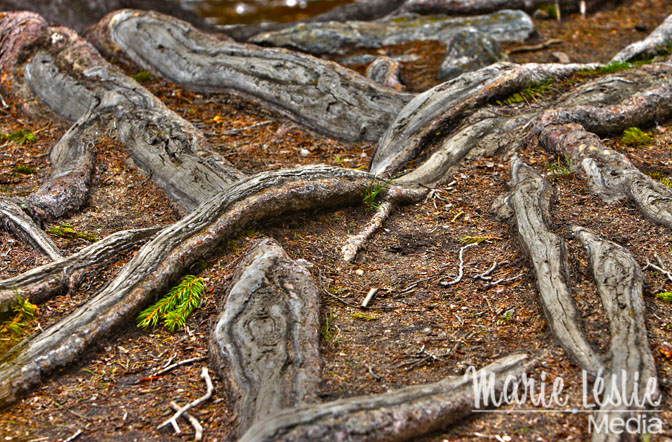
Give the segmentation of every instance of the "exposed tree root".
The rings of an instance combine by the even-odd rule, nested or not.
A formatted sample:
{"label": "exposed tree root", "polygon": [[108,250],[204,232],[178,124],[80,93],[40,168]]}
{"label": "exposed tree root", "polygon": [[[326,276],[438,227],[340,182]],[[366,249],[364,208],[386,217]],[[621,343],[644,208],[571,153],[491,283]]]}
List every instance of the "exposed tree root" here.
{"label": "exposed tree root", "polygon": [[242,435],[250,426],[286,408],[298,407],[316,401],[320,380],[319,329],[319,291],[309,271],[291,259],[275,240],[266,239],[256,245],[238,266],[210,340],[210,357],[222,379],[228,379],[228,392],[236,405],[238,434]]}
{"label": "exposed tree root", "polygon": [[357,235],[351,236],[347,239],[345,245],[341,248],[341,253],[343,261],[348,262],[352,261],[355,257],[357,253],[363,246],[364,242],[372,236],[377,230],[381,228],[386,219],[388,219],[391,213],[396,208],[396,202],[389,200],[382,202],[376,210],[376,212],[366,225]]}
{"label": "exposed tree root", "polygon": [[565,246],[563,241],[549,230],[547,226],[550,215],[549,209],[552,190],[543,178],[518,158],[514,158],[511,168],[513,190],[506,202],[513,209],[515,225],[523,245],[531,260],[537,276],[537,283],[543,309],[550,328],[568,354],[583,368],[594,375],[604,366],[601,358],[593,349],[586,339],[580,324],[580,318],[567,283],[568,277]]}
{"label": "exposed tree root", "polygon": [[[34,94],[59,116],[74,121],[83,117],[91,106],[96,106],[96,114],[72,128],[83,130],[92,120],[106,114],[112,115],[120,138],[127,146],[134,161],[149,173],[153,180],[166,191],[168,195],[184,208],[189,211],[244,175],[207,150],[207,144],[202,133],[166,107],[161,101],[107,62],[90,46],[71,30],[64,28],[48,28],[40,17],[29,13],[9,13],[0,18],[0,35],[11,39],[17,27],[22,31],[22,38],[12,42],[10,48],[0,58],[0,64],[13,78],[14,85],[10,91],[20,99],[28,99]],[[72,138],[68,142],[82,145],[89,141],[68,132]],[[24,75],[18,74],[22,68]],[[34,43],[41,40],[40,46]]]}
{"label": "exposed tree root", "polygon": [[63,257],[57,247],[45,232],[41,230],[25,212],[17,204],[6,198],[0,198],[0,228],[10,232],[27,244],[29,244],[39,252],[45,255],[55,262],[59,260]]}
{"label": "exposed tree root", "polygon": [[312,57],[280,49],[263,49],[250,45],[222,42],[193,28],[185,22],[158,14],[126,10],[107,15],[96,27],[92,34],[101,50],[114,55],[122,54],[133,62],[154,73],[193,90],[213,92],[233,92],[261,101],[267,106],[316,131],[345,140],[378,140],[399,111],[413,97],[377,84],[339,65]]}
{"label": "exposed tree root", "polygon": [[84,276],[118,259],[118,254],[138,244],[160,230],[160,228],[146,228],[148,229],[132,230],[117,232],[67,257],[58,259],[53,262],[33,269],[20,275],[0,281],[0,312],[7,311],[17,302],[16,295],[20,295],[22,299],[26,299],[33,303],[41,303],[59,294],[72,290],[78,286]]}
{"label": "exposed tree root", "polygon": [[[604,375],[605,390],[600,414],[596,419],[598,427],[607,428],[607,432],[597,432],[593,435],[592,442],[605,441],[619,441],[624,439],[621,434],[609,432],[610,425],[601,426],[602,420],[628,419],[636,415],[636,411],[655,407],[659,402],[659,395],[656,369],[648,339],[644,318],[644,304],[642,296],[642,276],[640,268],[631,255],[626,249],[612,242],[600,238],[584,229],[575,228],[574,233],[583,244],[587,251],[595,283],[610,323],[611,340]],[[627,403],[634,398],[639,403]]]}
{"label": "exposed tree root", "polygon": [[[241,438],[241,442],[274,440],[289,441],[318,440],[387,441],[399,441],[410,440],[444,428],[472,413],[478,401],[472,376],[456,376],[447,378],[437,383],[408,387],[387,393],[376,395],[355,397],[322,404],[284,410],[252,426]],[[504,357],[485,367],[474,374],[480,380],[482,375],[490,376],[494,374],[493,391],[501,391],[504,383],[514,381],[530,369],[532,364],[524,354]]]}
{"label": "exposed tree root", "polygon": [[[32,339],[24,341],[0,358],[0,405],[7,405],[38,384],[56,368],[68,364],[80,356],[91,343],[120,325],[127,322],[142,308],[195,262],[208,254],[220,243],[251,222],[290,211],[361,203],[374,178],[366,172],[324,166],[311,166],[299,168],[263,173],[241,180],[200,206],[180,221],[164,229],[150,242],[141,248],[110,283],[84,306]],[[397,186],[389,185],[380,191],[383,198]]]}
{"label": "exposed tree root", "polygon": [[404,107],[379,142],[373,157],[370,169],[372,173],[382,176],[392,176],[401,170],[411,160],[416,157],[425,144],[447,132],[471,111],[493,99],[508,95],[530,84],[538,83],[547,79],[566,76],[586,67],[586,65],[540,64],[517,65],[509,63],[499,63],[494,65],[466,74],[437,86],[415,97],[408,105]]}
{"label": "exposed tree root", "polygon": [[[537,6],[543,4],[548,4],[549,0],[406,0],[397,13],[406,12],[411,12],[424,14],[470,15],[488,13],[504,9],[523,9],[531,11]],[[562,12],[575,12],[579,10],[579,2],[575,0],[561,0],[557,3],[560,5]],[[592,10],[596,7],[605,2],[605,0],[587,0],[586,5],[588,10]]]}
{"label": "exposed tree root", "polygon": [[570,155],[573,164],[581,165],[582,171],[588,179],[592,191],[606,201],[615,202],[624,199],[628,199],[635,203],[645,216],[655,222],[672,229],[672,191],[664,185],[653,180],[642,173],[623,155],[603,146],[598,136],[587,131],[581,126],[576,124],[546,126],[540,135],[540,144],[549,150],[557,153]]}
{"label": "exposed tree root", "polygon": [[613,57],[612,61],[616,62],[631,61],[647,58],[652,58],[660,54],[669,55],[672,48],[672,16],[668,16],[665,21],[654,30],[648,37],[641,41],[633,43],[622,50]]}

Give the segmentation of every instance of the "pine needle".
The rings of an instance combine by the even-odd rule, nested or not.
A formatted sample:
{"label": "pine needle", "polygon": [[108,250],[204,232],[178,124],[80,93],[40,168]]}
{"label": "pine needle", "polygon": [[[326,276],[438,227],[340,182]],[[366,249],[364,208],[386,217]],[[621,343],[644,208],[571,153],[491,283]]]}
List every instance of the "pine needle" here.
{"label": "pine needle", "polygon": [[170,289],[167,294],[156,303],[141,312],[138,317],[138,327],[142,328],[157,327],[159,320],[163,320],[163,325],[172,332],[184,325],[188,316],[200,304],[200,297],[204,289],[203,278],[192,275],[186,275],[177,286]]}

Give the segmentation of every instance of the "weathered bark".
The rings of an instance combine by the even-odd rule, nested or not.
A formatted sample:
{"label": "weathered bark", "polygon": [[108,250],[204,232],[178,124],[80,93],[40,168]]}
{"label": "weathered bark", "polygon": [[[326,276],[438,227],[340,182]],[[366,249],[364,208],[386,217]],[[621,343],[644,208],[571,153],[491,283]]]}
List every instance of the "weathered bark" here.
{"label": "weathered bark", "polygon": [[[528,11],[534,10],[536,6],[551,3],[547,0],[406,0],[397,13],[413,12],[423,14],[471,15],[488,13],[504,9],[524,9]],[[559,2],[562,12],[574,12],[579,10],[579,1],[575,0],[560,0]],[[587,10],[592,10],[606,1],[604,0],[586,0]]]}
{"label": "weathered bark", "polygon": [[550,78],[559,78],[573,73],[588,66],[580,65],[549,64],[545,65],[533,64],[518,65],[507,63],[500,63],[466,74],[437,86],[417,96],[403,108],[395,120],[378,143],[371,162],[370,171],[378,176],[393,176],[418,154],[422,148],[434,138],[441,137],[443,132],[448,132],[471,111],[493,99],[508,95],[532,83],[540,82]]}
{"label": "weathered bark", "polygon": [[255,245],[237,267],[236,274],[231,282],[210,340],[210,357],[222,379],[228,380],[228,392],[236,406],[238,435],[242,435],[250,426],[286,408],[298,407],[316,401],[320,381],[319,328],[319,290],[308,271],[290,258],[276,241],[267,239]]}
{"label": "weathered bark", "polygon": [[586,131],[581,125],[575,124],[547,125],[541,132],[539,140],[541,145],[551,151],[570,156],[573,164],[580,165],[582,171],[589,181],[590,189],[604,200],[613,203],[624,199],[628,199],[635,203],[645,216],[655,222],[672,229],[672,190],[648,177],[638,170],[623,154],[607,148],[602,144],[598,136]]}
{"label": "weathered bark", "polygon": [[363,21],[368,21],[377,19],[385,16],[391,13],[401,6],[405,0],[360,0],[350,4],[339,6],[331,10],[316,16],[295,22],[285,23],[264,23],[257,25],[232,25],[218,26],[217,29],[226,34],[239,41],[246,41],[255,35],[265,32],[273,32],[303,23],[332,22],[330,21],[342,22],[354,20]]}
{"label": "weathered bark", "polygon": [[26,213],[22,210],[20,206],[8,199],[4,198],[0,198],[0,228],[12,233],[23,242],[32,246],[41,253],[49,257],[51,260],[56,261],[63,257],[57,247],[44,231],[41,230]]}
{"label": "weathered bark", "polygon": [[367,78],[379,84],[393,88],[400,91],[405,89],[405,86],[400,82],[401,64],[399,61],[387,56],[379,56],[367,67],[366,74]]}
{"label": "weathered bark", "polygon": [[581,327],[580,318],[568,285],[568,276],[565,244],[559,237],[551,232],[547,226],[550,215],[550,200],[552,191],[546,180],[515,156],[512,162],[512,192],[507,198],[507,203],[514,213],[513,219],[522,244],[530,259],[535,270],[541,302],[549,327],[567,353],[577,362],[580,367],[593,374],[603,368],[601,357],[596,353],[586,339]]}
{"label": "weathered bark", "polygon": [[396,114],[412,97],[377,84],[334,63],[280,49],[262,49],[252,45],[222,42],[198,31],[186,23],[160,14],[126,10],[107,15],[96,27],[92,35],[101,49],[112,54],[122,54],[145,69],[192,90],[212,92],[233,92],[262,102],[266,106],[318,132],[346,140],[378,140]]}
{"label": "weathered bark", "polygon": [[[610,241],[605,240],[581,228],[574,228],[574,234],[582,243],[587,251],[593,276],[610,324],[611,340],[604,374],[605,390],[601,412],[595,421],[621,419],[625,420],[636,415],[636,411],[645,408],[654,408],[658,403],[659,395],[656,369],[648,339],[644,318],[644,302],[642,296],[642,275],[639,267],[629,252],[624,248]],[[605,425],[606,432],[594,432],[592,442],[611,441],[619,441],[627,438],[620,434],[609,433],[609,425]],[[623,402],[635,398],[645,407]]]}
{"label": "weathered bark", "polygon": [[193,11],[183,8],[179,3],[172,0],[46,0],[0,0],[0,11],[33,11],[52,23],[73,29],[79,33],[84,32],[88,26],[96,23],[106,14],[113,11],[130,7],[141,10],[154,10],[169,15],[175,16],[191,23],[198,28],[210,31],[214,30],[213,26]]}
{"label": "weathered bark", "polygon": [[[374,178],[366,172],[326,166],[306,167],[263,173],[238,181],[212,199],[204,203],[180,221],[163,229],[153,240],[143,246],[108,285],[85,305],[32,339],[24,341],[0,358],[0,407],[11,403],[37,385],[52,371],[75,360],[97,339],[131,320],[153,297],[157,295],[194,263],[208,254],[237,231],[253,222],[290,211],[361,203]],[[381,191],[382,198],[396,186],[392,184]]]}
{"label": "weathered bark", "polygon": [[355,397],[318,405],[284,410],[250,428],[239,441],[243,442],[277,440],[284,441],[338,440],[359,441],[400,441],[409,440],[440,430],[472,413],[478,401],[474,386],[474,376],[480,380],[482,375],[495,376],[494,389],[497,393],[506,385],[511,386],[519,377],[530,369],[532,364],[525,355],[518,354],[501,358],[471,375],[449,377],[437,383],[408,387],[387,393],[376,395]]}
{"label": "weathered bark", "polygon": [[634,61],[640,59],[652,58],[660,54],[669,55],[672,49],[672,14],[648,36],[644,40],[633,43],[620,51],[612,58],[612,62]]}
{"label": "weathered bark", "polygon": [[7,311],[17,303],[16,295],[33,303],[41,303],[57,295],[74,290],[85,276],[102,267],[119,259],[119,253],[139,244],[161,229],[157,228],[139,229],[117,232],[69,256],[30,270],[20,275],[0,281],[0,312]]}
{"label": "weathered bark", "polygon": [[409,16],[385,18],[372,22],[349,21],[344,23],[335,22],[302,24],[279,31],[262,33],[253,37],[249,41],[260,45],[290,48],[313,54],[343,54],[353,49],[372,49],[418,41],[439,41],[447,44],[458,33],[468,29],[474,29],[500,42],[524,41],[533,35],[536,31],[530,17],[522,11],[505,10],[488,15],[465,18],[455,18],[438,16],[428,17]]}
{"label": "weathered bark", "polygon": [[[206,142],[202,133],[169,109],[160,101],[136,82],[105,61],[95,50],[72,31],[64,28],[48,28],[41,18],[29,13],[14,13],[0,17],[0,31],[7,31],[0,37],[12,39],[17,25],[33,38],[23,38],[13,43],[12,50],[0,56],[0,65],[12,75],[15,82],[26,87],[16,86],[11,91],[21,100],[27,95],[35,95],[58,115],[72,121],[82,118],[91,106],[96,106],[96,119],[107,113],[114,117],[119,136],[130,151],[132,159],[150,174],[152,178],[172,198],[186,210],[190,210],[225,188],[243,175],[223,160],[208,152]],[[68,143],[85,144],[86,140],[78,140],[71,133]],[[83,130],[91,121],[85,120],[72,128]],[[23,77],[19,72],[23,67]]]}

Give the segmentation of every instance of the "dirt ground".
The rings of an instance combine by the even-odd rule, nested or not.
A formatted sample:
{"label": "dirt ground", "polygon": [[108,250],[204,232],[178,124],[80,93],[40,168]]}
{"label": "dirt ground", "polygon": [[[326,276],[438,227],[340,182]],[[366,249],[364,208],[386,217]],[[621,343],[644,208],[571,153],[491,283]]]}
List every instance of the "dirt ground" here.
{"label": "dirt ground", "polygon": [[[350,265],[338,260],[343,238],[361,228],[373,212],[363,207],[295,214],[253,226],[228,243],[226,250],[190,270],[206,278],[206,296],[185,327],[172,334],[164,329],[141,330],[132,323],[92,349],[78,364],[63,370],[12,407],[0,411],[0,433],[6,441],[61,441],[81,431],[76,441],[140,441],[191,440],[194,433],[186,422],[180,423],[184,434],[177,436],[169,429],[155,429],[170,413],[168,402],[186,403],[204,394],[205,386],[199,375],[205,361],[182,366],[158,378],[151,375],[169,363],[207,355],[207,340],[220,302],[237,262],[254,240],[266,235],[277,239],[292,256],[314,263],[313,274],[323,290],[321,311],[322,401],[389,390],[463,374],[469,366],[481,367],[504,355],[521,352],[540,358],[533,377],[563,378],[570,400],[566,410],[581,406],[581,373],[551,336],[539,303],[532,271],[511,229],[492,214],[493,201],[508,190],[509,164],[494,155],[463,165],[450,182],[423,203],[399,209]],[[154,77],[144,85],[207,134],[213,147],[245,173],[321,162],[351,168],[367,167],[374,145],[349,144],[320,137],[260,109],[258,105],[225,95],[197,95]],[[590,339],[601,351],[609,346],[608,325],[587,268],[586,255],[571,235],[571,226],[582,225],[628,248],[642,267],[656,255],[672,270],[672,251],[667,230],[648,221],[631,205],[608,205],[589,193],[583,181],[570,170],[562,172],[562,160],[530,147],[520,152],[523,159],[549,178],[557,192],[552,211],[555,233],[567,241],[575,297]],[[100,238],[122,229],[171,224],[181,216],[158,187],[129,164],[127,153],[111,133],[96,142],[96,175],[88,207],[79,214],[44,227],[70,224],[78,232],[92,233]],[[574,61],[606,61],[626,44],[643,38],[672,11],[672,3],[661,0],[632,0],[588,16],[566,16],[562,22],[536,21],[541,36],[529,46],[553,38],[563,42],[546,50],[511,54],[512,61],[550,61],[554,51],[563,51]],[[581,413],[479,413],[444,432],[422,439],[429,441],[500,440],[542,441],[589,440],[587,415]],[[26,195],[50,174],[48,151],[69,125],[52,118],[28,119],[16,111],[16,102],[0,110],[0,134],[25,129],[36,134],[35,142],[6,142],[0,150],[0,191],[7,196]],[[672,305],[655,298],[656,293],[672,290],[672,283],[657,271],[644,271],[647,326],[661,385],[664,433],[648,440],[672,439]],[[659,179],[672,177],[672,120],[648,127],[654,141],[642,147],[623,146],[618,135],[605,141],[609,147],[627,154],[636,165]],[[77,291],[40,305],[38,317],[24,333],[38,333],[95,294],[132,254],[132,250],[103,272],[90,275]],[[233,441],[236,416],[220,380],[215,376],[215,397],[194,410],[208,441]],[[0,278],[10,277],[44,263],[45,259],[5,233],[0,233]],[[434,85],[430,70],[438,68],[436,50],[418,45],[389,49],[424,54],[417,63],[403,67],[414,91]],[[464,277],[457,285],[447,285],[459,272],[458,254],[469,236],[482,242],[464,250]],[[83,239],[53,237],[64,253],[71,253],[89,244]],[[380,289],[369,310],[363,311],[332,297],[357,306],[372,287]],[[0,352],[14,345],[14,336],[0,336]],[[474,279],[497,262],[490,281]],[[34,173],[17,173],[17,164],[35,168]]]}

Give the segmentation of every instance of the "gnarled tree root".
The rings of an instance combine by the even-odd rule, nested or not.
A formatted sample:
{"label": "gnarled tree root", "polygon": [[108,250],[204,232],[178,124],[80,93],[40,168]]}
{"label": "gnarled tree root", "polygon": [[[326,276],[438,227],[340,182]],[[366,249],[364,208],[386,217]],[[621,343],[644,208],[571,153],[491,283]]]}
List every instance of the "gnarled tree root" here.
{"label": "gnarled tree root", "polygon": [[0,312],[8,311],[17,302],[16,295],[33,303],[41,303],[57,295],[74,289],[85,276],[93,271],[118,259],[118,254],[123,251],[135,246],[161,229],[157,227],[144,229],[121,231],[113,234],[67,257],[58,259],[53,262],[30,270],[20,275],[0,281]]}
{"label": "gnarled tree root", "polygon": [[633,43],[617,53],[612,59],[612,62],[617,62],[632,61],[645,58],[651,58],[661,54],[669,55],[669,51],[672,44],[672,14],[648,36],[644,40]]}
{"label": "gnarled tree root", "polygon": [[58,248],[44,231],[23,211],[19,205],[8,199],[4,198],[0,198],[0,228],[10,232],[25,243],[30,245],[38,251],[54,261],[60,260],[62,256]]}
{"label": "gnarled tree root", "polygon": [[[233,184],[228,189],[200,206],[180,221],[164,229],[151,241],[143,246],[120,271],[114,280],[82,307],[34,338],[21,342],[0,359],[0,406],[7,405],[36,386],[52,371],[75,360],[96,340],[132,318],[148,303],[171,284],[188,268],[240,229],[255,221],[290,211],[361,203],[374,177],[364,172],[326,166],[311,166],[257,174]],[[390,184],[380,192],[383,198],[395,186]]]}
{"label": "gnarled tree root", "polygon": [[[610,324],[611,339],[605,370],[602,376],[605,388],[596,428],[603,428],[607,430],[593,433],[593,442],[612,441],[620,441],[624,437],[618,433],[610,433],[611,425],[603,425],[603,421],[610,422],[617,419],[626,420],[637,415],[637,411],[655,407],[659,402],[659,394],[656,368],[648,340],[644,317],[644,304],[642,296],[642,276],[640,268],[631,255],[626,249],[610,241],[605,240],[582,228],[574,228],[574,234],[582,243],[587,251],[593,276]],[[635,399],[636,403],[627,403]]]}
{"label": "gnarled tree root", "polygon": [[580,317],[567,283],[568,277],[566,258],[566,249],[563,241],[549,230],[547,226],[550,215],[550,199],[552,191],[547,182],[536,172],[516,157],[512,162],[511,170],[513,191],[507,198],[506,202],[514,213],[513,219],[524,248],[529,256],[537,276],[537,283],[543,309],[551,330],[568,354],[583,368],[595,375],[603,367],[603,363],[586,339],[580,324]]}
{"label": "gnarled tree root", "polygon": [[377,141],[400,110],[413,97],[382,86],[334,63],[280,49],[263,49],[255,46],[221,41],[198,31],[185,22],[155,13],[124,10],[106,16],[96,27],[91,35],[102,50],[113,55],[122,54],[132,62],[175,83],[196,91],[219,92],[233,92],[261,101],[268,107],[318,132],[341,139]]}
{"label": "gnarled tree root", "polygon": [[250,426],[286,408],[298,407],[315,401],[320,382],[319,329],[319,290],[308,271],[290,258],[275,240],[265,239],[252,248],[238,266],[222,307],[210,340],[210,357],[222,379],[228,380],[228,392],[236,405],[238,434],[242,435]]}
{"label": "gnarled tree root", "polygon": [[[397,13],[408,12],[423,14],[470,15],[488,13],[504,9],[524,9],[529,11],[534,10],[536,6],[549,3],[547,0],[406,0]],[[579,2],[575,0],[560,0],[556,3],[559,4],[562,12],[575,12],[579,10]],[[604,0],[586,0],[586,4],[587,10],[592,10],[606,1]]]}
{"label": "gnarled tree root", "polygon": [[329,440],[372,441],[399,441],[410,440],[444,428],[462,419],[473,412],[478,402],[478,389],[474,387],[475,379],[482,380],[482,376],[493,377],[493,392],[499,392],[506,385],[510,386],[532,367],[526,355],[517,354],[501,358],[471,375],[449,377],[436,383],[409,387],[378,395],[354,397],[322,404],[284,410],[252,426],[239,441],[243,442],[277,440],[284,441]]}
{"label": "gnarled tree root", "polygon": [[628,199],[635,203],[646,217],[659,224],[672,228],[672,191],[664,185],[653,180],[642,173],[623,155],[602,145],[599,137],[585,130],[581,125],[575,124],[547,125],[540,134],[540,144],[551,151],[570,156],[574,164],[580,165],[583,173],[588,178],[591,190],[607,202],[612,202]]}
{"label": "gnarled tree root", "polygon": [[371,162],[370,171],[380,176],[393,176],[418,154],[423,147],[432,140],[451,130],[457,123],[475,109],[493,99],[508,95],[528,85],[552,78],[557,78],[569,75],[589,65],[539,64],[516,65],[509,63],[499,63],[476,71],[464,74],[418,95],[404,107],[378,143]]}
{"label": "gnarled tree root", "polygon": [[[88,109],[95,105],[97,117],[112,115],[120,138],[127,145],[132,157],[170,197],[187,211],[213,196],[244,175],[222,159],[209,152],[203,134],[189,123],[170,110],[159,100],[141,86],[104,60],[97,51],[69,29],[48,27],[40,17],[26,12],[5,14],[0,19],[0,36],[9,49],[0,55],[0,66],[12,76],[14,85],[9,91],[22,101],[36,97],[62,118],[74,121],[83,117]],[[12,36],[18,26],[22,33],[21,39]],[[86,140],[76,139],[71,141],[85,144]]]}

